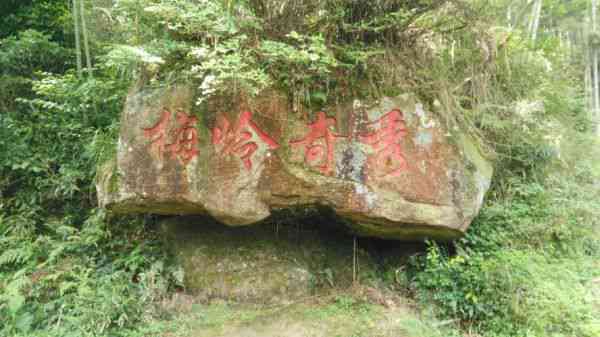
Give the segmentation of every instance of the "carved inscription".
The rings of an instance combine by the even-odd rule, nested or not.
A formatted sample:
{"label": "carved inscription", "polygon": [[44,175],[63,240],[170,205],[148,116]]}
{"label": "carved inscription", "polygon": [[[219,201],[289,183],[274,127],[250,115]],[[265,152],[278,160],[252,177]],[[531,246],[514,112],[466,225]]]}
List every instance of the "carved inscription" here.
{"label": "carved inscription", "polygon": [[398,109],[394,109],[375,121],[368,123],[368,125],[373,131],[359,135],[359,140],[372,148],[373,154],[368,157],[368,169],[370,173],[377,177],[394,176],[400,175],[407,167],[407,162],[403,154],[401,142],[402,138],[407,135],[407,130],[402,111]]}
{"label": "carved inscription", "polygon": [[270,150],[274,150],[279,147],[278,143],[260,129],[252,119],[252,113],[249,111],[243,111],[240,115],[236,124],[232,125],[226,117],[221,115],[217,120],[217,126],[213,129],[212,136],[212,142],[220,155],[234,155],[240,158],[247,170],[251,170],[253,166],[252,157],[259,147],[258,141],[267,146]]}
{"label": "carved inscription", "polygon": [[317,168],[322,174],[330,175],[333,173],[334,153],[334,147],[337,138],[345,138],[336,134],[329,129],[336,124],[335,118],[327,118],[324,112],[319,112],[315,123],[308,124],[309,132],[301,139],[290,141],[291,147],[301,147],[304,151],[304,160],[306,165]]}
{"label": "carved inscription", "polygon": [[174,159],[178,158],[186,166],[199,152],[197,146],[198,140],[197,131],[195,127],[197,120],[195,116],[190,116],[181,110],[177,110],[175,118],[177,125],[169,127],[172,113],[167,109],[163,109],[160,119],[155,125],[149,128],[143,128],[144,136],[151,140],[151,145],[155,150],[161,159],[166,158]]}
{"label": "carved inscription", "polygon": [[[367,122],[365,126],[369,131],[359,134],[357,140],[371,148],[366,167],[369,176],[374,177],[398,176],[409,166],[404,155],[401,142],[408,132],[402,111],[398,109],[393,109],[375,121]],[[172,111],[163,108],[159,121],[151,127],[143,128],[144,136],[151,140],[151,145],[161,159],[179,159],[185,166],[198,154],[198,133],[196,126],[198,119],[178,109],[175,114],[174,123],[172,123]],[[259,127],[252,119],[252,113],[244,110],[234,125],[223,115],[218,116],[216,125],[212,131],[212,143],[215,147],[216,153],[222,156],[238,156],[247,170],[253,169],[253,156],[261,146],[275,151],[280,145]],[[329,117],[321,111],[314,122],[307,125],[307,131],[303,138],[289,141],[291,148],[301,148],[304,163],[325,175],[333,175],[335,167],[335,150],[336,142],[347,137],[336,134],[333,130],[336,124],[335,118]]]}

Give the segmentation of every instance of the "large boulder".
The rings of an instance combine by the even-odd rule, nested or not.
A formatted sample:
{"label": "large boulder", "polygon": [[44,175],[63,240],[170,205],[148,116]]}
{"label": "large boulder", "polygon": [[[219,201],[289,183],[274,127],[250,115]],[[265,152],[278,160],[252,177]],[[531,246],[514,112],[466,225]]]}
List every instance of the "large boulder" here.
{"label": "large boulder", "polygon": [[314,204],[331,208],[348,223],[357,235],[406,240],[429,238],[448,240],[460,236],[478,213],[491,180],[492,167],[481,154],[476,143],[448,118],[429,111],[410,94],[384,98],[370,104],[358,101],[313,113],[292,112],[284,100],[274,94],[254,100],[251,105],[244,102],[216,101],[201,108],[194,105],[194,91],[184,85],[157,89],[134,89],[129,95],[122,115],[120,135],[115,159],[104,164],[100,171],[97,187],[101,206],[120,213],[143,212],[159,214],[210,214],[221,222],[232,226],[253,224],[269,216],[272,210],[293,206]]}

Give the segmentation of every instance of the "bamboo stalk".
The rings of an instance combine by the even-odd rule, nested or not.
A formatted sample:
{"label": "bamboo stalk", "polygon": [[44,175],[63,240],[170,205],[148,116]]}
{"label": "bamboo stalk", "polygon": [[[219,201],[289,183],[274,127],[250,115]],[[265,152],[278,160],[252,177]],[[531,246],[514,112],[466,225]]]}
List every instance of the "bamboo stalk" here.
{"label": "bamboo stalk", "polygon": [[[592,45],[592,51],[593,55],[592,59],[593,77],[593,103],[594,101],[593,112],[594,121],[596,124],[596,131],[600,136],[600,128],[599,124],[600,120],[599,114],[600,110],[599,82],[598,75],[598,53],[597,46]],[[592,0],[592,31],[595,35],[597,32],[597,0]]]}
{"label": "bamboo stalk", "polygon": [[537,0],[537,1],[534,6],[533,13],[532,12],[533,15],[530,28],[531,39],[533,43],[535,43],[537,36],[537,32],[539,27],[539,23],[542,10],[542,4],[543,6],[542,0]]}
{"label": "bamboo stalk", "polygon": [[91,63],[90,51],[88,39],[88,33],[86,25],[85,14],[85,8],[84,1],[86,0],[79,0],[80,7],[81,25],[83,35],[84,47],[86,59],[86,67],[90,78],[93,78],[93,73]]}
{"label": "bamboo stalk", "polygon": [[588,37],[590,34],[590,16],[589,12],[586,16],[582,31],[582,39],[584,47],[585,54],[585,85],[586,107],[588,116],[592,121],[593,117],[593,109],[594,107],[592,69],[591,63],[592,57],[591,50]]}
{"label": "bamboo stalk", "polygon": [[78,77],[81,78],[82,76],[82,61],[81,48],[80,37],[79,20],[78,7],[77,0],[72,0],[72,14],[74,23],[75,37],[76,56],[77,68]]}
{"label": "bamboo stalk", "polygon": [[593,94],[592,81],[591,64],[589,54],[589,52],[586,58],[585,78],[584,76],[585,88],[585,95],[586,105],[589,117],[593,119],[592,109],[593,111],[593,97],[592,92]]}

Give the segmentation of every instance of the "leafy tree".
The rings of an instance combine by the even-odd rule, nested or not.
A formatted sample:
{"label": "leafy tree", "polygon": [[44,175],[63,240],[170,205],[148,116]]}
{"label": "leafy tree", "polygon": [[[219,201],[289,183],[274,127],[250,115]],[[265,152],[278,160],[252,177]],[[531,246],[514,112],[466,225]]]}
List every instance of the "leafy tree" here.
{"label": "leafy tree", "polygon": [[5,0],[0,3],[0,12],[2,15],[0,18],[0,38],[4,38],[15,35],[20,31],[32,29],[47,33],[54,41],[65,42],[65,29],[68,23],[68,0]]}

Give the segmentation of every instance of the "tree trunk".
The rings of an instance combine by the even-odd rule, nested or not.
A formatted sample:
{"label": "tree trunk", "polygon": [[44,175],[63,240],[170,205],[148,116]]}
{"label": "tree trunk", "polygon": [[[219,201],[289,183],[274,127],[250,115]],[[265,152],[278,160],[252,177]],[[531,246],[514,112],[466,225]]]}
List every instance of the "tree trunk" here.
{"label": "tree trunk", "polygon": [[589,58],[588,59],[585,70],[585,79],[584,77],[585,90],[586,106],[589,112],[587,116],[592,117],[592,113],[591,113],[593,108],[592,95],[593,90],[592,87],[591,72],[591,68]]}
{"label": "tree trunk", "polygon": [[82,58],[81,51],[79,21],[78,7],[77,0],[72,0],[72,14],[74,23],[75,43],[76,50],[77,68],[78,75],[81,79],[82,75]]}
{"label": "tree trunk", "polygon": [[79,0],[80,8],[81,24],[82,32],[84,43],[84,47],[86,58],[86,67],[90,78],[94,77],[93,76],[92,68],[91,63],[91,59],[88,38],[88,33],[86,25],[85,12],[84,1],[86,0]]}
{"label": "tree trunk", "polygon": [[537,0],[533,7],[532,16],[532,18],[530,22],[530,34],[532,42],[535,43],[537,37],[537,33],[539,25],[539,22],[542,10],[542,0]]}
{"label": "tree trunk", "polygon": [[[593,109],[593,119],[596,124],[596,131],[600,136],[600,103],[599,90],[598,67],[598,51],[596,45],[591,45],[593,57],[592,55],[593,82],[592,86],[593,92],[593,100],[594,104]],[[597,0],[592,0],[592,33],[595,35],[597,32]]]}

